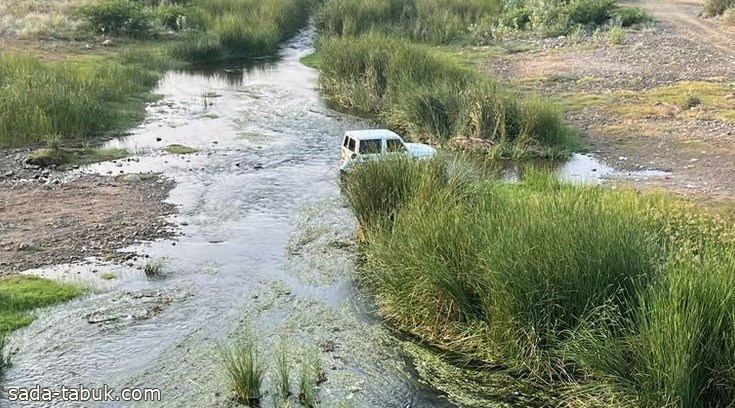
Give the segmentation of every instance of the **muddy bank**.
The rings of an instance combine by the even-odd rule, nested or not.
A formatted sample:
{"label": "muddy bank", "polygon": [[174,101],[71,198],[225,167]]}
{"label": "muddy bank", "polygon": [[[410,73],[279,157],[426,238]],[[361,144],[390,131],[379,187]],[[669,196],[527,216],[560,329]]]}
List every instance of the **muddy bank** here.
{"label": "muddy bank", "polygon": [[0,274],[7,274],[43,266],[81,261],[89,257],[120,261],[134,257],[133,253],[116,251],[139,241],[149,241],[172,236],[174,231],[173,227],[163,216],[175,213],[175,205],[163,202],[175,183],[157,175],[143,176],[112,177],[97,175],[78,175],[72,180],[61,180],[65,175],[50,173],[44,176],[26,178],[8,177],[0,185]]}

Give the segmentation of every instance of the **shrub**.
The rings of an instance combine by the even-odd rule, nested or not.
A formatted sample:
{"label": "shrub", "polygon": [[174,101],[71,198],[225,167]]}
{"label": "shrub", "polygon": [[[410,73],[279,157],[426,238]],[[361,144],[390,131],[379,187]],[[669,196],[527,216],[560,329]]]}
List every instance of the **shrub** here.
{"label": "shrub", "polygon": [[89,29],[98,34],[117,36],[124,36],[136,38],[145,38],[154,35],[153,22],[155,19],[155,15],[151,8],[145,6],[140,3],[128,0],[106,0],[100,3],[90,4],[82,7],[80,11]]}
{"label": "shrub", "polygon": [[624,43],[625,37],[625,30],[621,27],[612,27],[608,30],[606,38],[609,45],[620,45]]}
{"label": "shrub", "polygon": [[723,14],[728,8],[735,6],[735,0],[707,0],[704,4],[703,11],[705,15],[710,16],[715,16]]}
{"label": "shrub", "polygon": [[613,15],[616,22],[623,27],[630,27],[641,24],[646,24],[653,21],[653,19],[647,11],[639,7],[622,6],[614,10]]}
{"label": "shrub", "polygon": [[728,25],[735,25],[735,6],[730,6],[723,14],[723,22]]}
{"label": "shrub", "polygon": [[161,24],[165,28],[176,32],[181,31],[187,28],[187,24],[189,9],[181,5],[166,5],[160,7],[155,11]]}

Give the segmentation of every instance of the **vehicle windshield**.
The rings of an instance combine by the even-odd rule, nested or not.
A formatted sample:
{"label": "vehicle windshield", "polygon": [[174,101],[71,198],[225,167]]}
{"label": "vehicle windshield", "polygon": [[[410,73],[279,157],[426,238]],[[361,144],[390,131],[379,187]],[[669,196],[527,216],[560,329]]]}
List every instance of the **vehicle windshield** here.
{"label": "vehicle windshield", "polygon": [[381,153],[381,139],[369,139],[365,140],[361,140],[359,148],[360,150],[360,154],[372,154]]}

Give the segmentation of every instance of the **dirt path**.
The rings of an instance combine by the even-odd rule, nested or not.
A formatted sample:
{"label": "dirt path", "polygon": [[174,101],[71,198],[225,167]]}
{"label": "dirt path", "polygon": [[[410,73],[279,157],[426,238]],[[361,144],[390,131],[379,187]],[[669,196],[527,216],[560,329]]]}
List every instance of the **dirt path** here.
{"label": "dirt path", "polygon": [[700,17],[703,5],[702,1],[690,0],[640,0],[631,4],[646,8],[657,20],[668,22],[680,30],[694,34],[705,42],[710,47],[714,47],[719,51],[735,57],[735,31],[729,27],[722,25],[711,19],[704,19]]}
{"label": "dirt path", "polygon": [[671,176],[638,180],[639,185],[653,185],[698,196],[735,197],[735,30],[725,26],[717,19],[706,19],[698,16],[703,4],[696,1],[678,0],[664,1],[642,0],[630,3],[648,9],[657,22],[649,27],[627,30],[624,42],[619,45],[609,45],[604,34],[596,37],[590,33],[578,44],[565,37],[531,40],[532,50],[498,57],[488,57],[482,62],[490,72],[525,90],[541,93],[557,102],[563,109],[567,120],[580,130],[590,150],[614,166],[622,169],[651,168],[672,171]]}

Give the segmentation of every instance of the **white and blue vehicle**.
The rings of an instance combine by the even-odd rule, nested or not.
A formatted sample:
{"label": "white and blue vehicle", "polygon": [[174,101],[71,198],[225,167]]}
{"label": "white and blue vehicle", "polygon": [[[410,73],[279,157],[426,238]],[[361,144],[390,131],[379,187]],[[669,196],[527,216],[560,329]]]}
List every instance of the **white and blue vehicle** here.
{"label": "white and blue vehicle", "polygon": [[427,158],[436,155],[437,151],[432,147],[426,144],[418,143],[405,143],[399,135],[387,129],[371,129],[369,130],[352,130],[345,133],[342,143],[339,166],[340,172],[344,174],[357,163],[368,160],[379,160],[394,157],[402,157]]}

